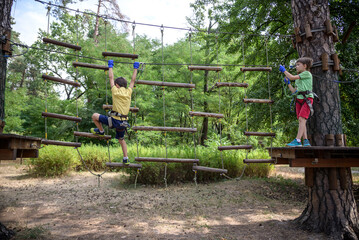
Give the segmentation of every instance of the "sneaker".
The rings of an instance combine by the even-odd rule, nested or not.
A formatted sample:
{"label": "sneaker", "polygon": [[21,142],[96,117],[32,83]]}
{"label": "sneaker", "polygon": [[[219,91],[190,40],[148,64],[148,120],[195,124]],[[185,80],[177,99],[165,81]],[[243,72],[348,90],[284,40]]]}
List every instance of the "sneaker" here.
{"label": "sneaker", "polygon": [[295,138],[294,140],[286,145],[286,146],[291,147],[301,147],[302,146],[301,142],[298,142]]}
{"label": "sneaker", "polygon": [[122,162],[124,163],[122,164],[129,165],[130,163],[130,161],[129,161],[128,157],[124,157]]}
{"label": "sneaker", "polygon": [[303,143],[303,147],[311,147],[311,145],[308,139],[304,139]]}
{"label": "sneaker", "polygon": [[92,133],[99,136],[104,136],[104,132],[99,132],[101,131],[97,128],[91,128],[90,131]]}

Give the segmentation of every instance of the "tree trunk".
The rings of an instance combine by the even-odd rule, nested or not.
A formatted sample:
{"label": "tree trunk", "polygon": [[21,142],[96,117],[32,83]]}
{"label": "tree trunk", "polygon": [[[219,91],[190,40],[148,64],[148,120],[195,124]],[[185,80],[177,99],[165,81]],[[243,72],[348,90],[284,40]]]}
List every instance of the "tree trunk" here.
{"label": "tree trunk", "polygon": [[[356,204],[352,188],[352,181],[350,168],[345,169],[345,177],[339,178],[344,175],[338,173],[343,170],[337,168],[312,168],[313,176],[313,184],[309,188],[309,194],[307,206],[300,217],[296,221],[302,228],[311,230],[317,232],[324,232],[335,237],[337,239],[356,239],[359,232],[358,216]],[[313,116],[308,120],[308,127],[309,133],[312,137],[312,145],[321,146],[326,145],[324,137],[328,134],[342,134],[339,91],[338,84],[333,81],[338,79],[332,67],[327,71],[323,71],[321,66],[311,68],[313,79],[313,91],[320,97],[320,102],[314,101],[313,107],[315,112]],[[309,23],[311,30],[325,27],[325,21],[330,18],[328,0],[306,1],[308,0],[291,0],[294,23],[294,27],[298,27],[301,33],[305,32],[305,26]],[[321,54],[326,53],[330,56],[335,53],[335,50],[332,36],[326,34],[324,30],[316,32],[312,32],[312,39],[307,39],[306,36],[302,36],[303,43],[297,43],[297,49],[300,57],[311,57],[316,62],[321,61]],[[335,183],[336,187],[330,186],[330,180]],[[341,180],[340,184],[337,183]]]}

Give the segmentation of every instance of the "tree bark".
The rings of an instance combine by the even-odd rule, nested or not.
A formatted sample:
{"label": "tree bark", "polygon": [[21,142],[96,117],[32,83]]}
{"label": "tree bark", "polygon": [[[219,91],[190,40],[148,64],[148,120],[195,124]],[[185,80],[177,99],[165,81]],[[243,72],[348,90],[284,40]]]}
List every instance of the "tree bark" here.
{"label": "tree bark", "polygon": [[[359,227],[357,208],[352,188],[352,180],[350,168],[346,168],[343,175],[343,169],[337,168],[312,168],[313,173],[312,178],[313,183],[308,190],[309,195],[307,206],[301,215],[296,221],[302,228],[317,232],[324,232],[329,235],[333,236],[337,239],[358,239]],[[313,116],[309,118],[308,123],[309,134],[312,135],[312,145],[321,146],[326,145],[325,136],[328,134],[342,134],[339,91],[338,84],[333,81],[338,79],[331,66],[328,71],[323,71],[321,66],[311,68],[313,79],[313,91],[320,97],[320,102],[314,102],[313,107],[315,112]],[[315,1],[301,0],[291,0],[294,23],[294,27],[298,27],[301,33],[305,32],[305,27],[308,23],[312,30],[325,27],[325,21],[330,18],[328,0],[319,0]],[[307,39],[304,35],[302,38],[304,42],[296,44],[297,49],[300,57],[311,57],[316,62],[320,61],[322,53],[326,53],[330,56],[335,53],[335,50],[332,36],[325,33],[325,31],[312,32],[312,39]]]}

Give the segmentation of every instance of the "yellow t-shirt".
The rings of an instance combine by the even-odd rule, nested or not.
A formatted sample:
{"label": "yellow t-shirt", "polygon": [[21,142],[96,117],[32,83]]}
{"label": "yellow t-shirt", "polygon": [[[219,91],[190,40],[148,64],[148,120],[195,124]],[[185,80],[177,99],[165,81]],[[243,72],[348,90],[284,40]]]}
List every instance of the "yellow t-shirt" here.
{"label": "yellow t-shirt", "polygon": [[[117,112],[121,114],[122,115],[128,115],[130,107],[131,102],[132,88],[126,88],[122,87],[118,88],[114,85],[111,89],[113,102],[113,106],[112,110]],[[114,119],[119,120],[126,120],[129,118],[123,118],[115,116],[113,116]]]}

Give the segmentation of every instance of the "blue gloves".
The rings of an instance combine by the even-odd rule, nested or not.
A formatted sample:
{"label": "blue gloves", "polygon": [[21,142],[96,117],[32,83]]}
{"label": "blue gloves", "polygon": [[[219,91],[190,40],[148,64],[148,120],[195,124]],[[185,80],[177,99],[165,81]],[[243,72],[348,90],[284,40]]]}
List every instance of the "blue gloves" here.
{"label": "blue gloves", "polygon": [[280,72],[284,73],[286,70],[284,66],[280,65],[279,69],[280,71]]}
{"label": "blue gloves", "polygon": [[113,68],[114,65],[114,61],[112,60],[108,60],[108,66],[109,68]]}
{"label": "blue gloves", "polygon": [[290,78],[284,77],[284,82],[288,85],[291,83],[289,79]]}
{"label": "blue gloves", "polygon": [[140,65],[140,63],[138,62],[134,62],[133,67],[135,68],[133,69],[138,69]]}

